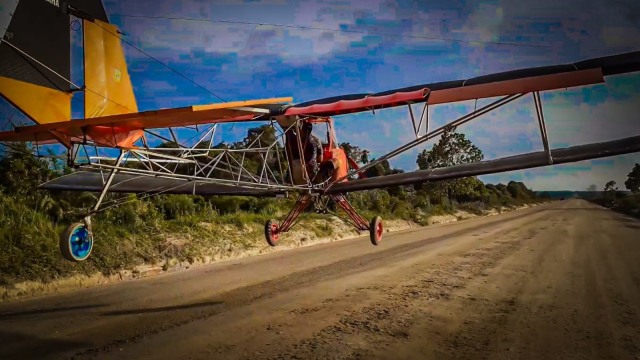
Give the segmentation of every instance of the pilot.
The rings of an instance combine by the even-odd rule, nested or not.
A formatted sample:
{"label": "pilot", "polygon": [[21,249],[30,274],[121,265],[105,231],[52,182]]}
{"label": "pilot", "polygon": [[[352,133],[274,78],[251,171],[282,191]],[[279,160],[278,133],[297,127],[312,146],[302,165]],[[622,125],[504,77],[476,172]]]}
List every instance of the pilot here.
{"label": "pilot", "polygon": [[309,122],[304,122],[300,134],[303,147],[304,160],[307,165],[307,169],[309,176],[313,181],[316,177],[320,169],[320,165],[323,155],[323,151],[321,142],[319,138],[312,134],[313,125]]}

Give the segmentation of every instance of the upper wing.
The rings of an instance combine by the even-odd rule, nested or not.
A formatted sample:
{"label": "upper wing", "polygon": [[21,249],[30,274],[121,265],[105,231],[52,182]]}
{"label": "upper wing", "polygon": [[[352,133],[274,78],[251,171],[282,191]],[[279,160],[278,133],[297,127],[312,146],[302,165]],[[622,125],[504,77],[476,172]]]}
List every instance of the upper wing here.
{"label": "upper wing", "polygon": [[338,115],[422,102],[430,104],[438,104],[516,94],[567,88],[600,83],[604,82],[604,76],[640,71],[640,51],[622,54],[586,60],[571,64],[549,66],[523,69],[481,76],[469,79],[424,84],[371,94],[353,94],[321,99],[294,105],[282,110],[279,114],[288,115],[308,115],[325,116]]}
{"label": "upper wing", "polygon": [[278,98],[160,110],[98,117],[77,121],[61,122],[18,128],[14,131],[0,133],[0,141],[33,141],[40,142],[55,141],[67,144],[73,139],[87,136],[104,145],[130,147],[141,135],[135,132],[143,129],[238,121],[251,121],[282,116],[304,115],[327,116],[354,113],[422,102],[437,104],[515,94],[558,89],[595,84],[604,82],[604,76],[640,71],[640,51],[591,59],[569,64],[524,69],[487,75],[470,79],[424,84],[372,94],[352,94],[316,100],[290,106],[284,104],[292,98]]}
{"label": "upper wing", "polygon": [[37,125],[33,126],[19,127],[14,130],[0,133],[0,141],[34,141],[40,143],[55,141],[61,142],[84,138],[86,136],[103,145],[128,147],[140,137],[139,131],[145,129],[189,126],[193,125],[241,121],[254,121],[259,117],[270,113],[274,107],[280,108],[287,102],[292,101],[292,97],[233,102],[168,109],[106,116],[77,120]]}

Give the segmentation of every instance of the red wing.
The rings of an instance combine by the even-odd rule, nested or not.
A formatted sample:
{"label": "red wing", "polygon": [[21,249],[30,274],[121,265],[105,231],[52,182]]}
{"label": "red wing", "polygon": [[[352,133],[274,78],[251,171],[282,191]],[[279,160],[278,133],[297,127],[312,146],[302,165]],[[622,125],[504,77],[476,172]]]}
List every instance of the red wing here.
{"label": "red wing", "polygon": [[107,116],[16,128],[15,130],[0,133],[0,141],[13,142],[31,141],[41,143],[56,141],[65,143],[72,138],[81,138],[88,136],[102,145],[113,146],[130,147],[140,136],[141,130],[146,129],[190,126],[194,125],[243,121],[254,121],[257,117],[270,113],[269,106],[282,105],[293,98],[273,98],[267,99],[185,107]]}
{"label": "red wing", "polygon": [[416,102],[423,102],[429,94],[429,89],[419,89],[414,91],[404,92],[398,92],[390,94],[378,96],[367,96],[360,99],[349,100],[343,99],[327,104],[313,104],[306,106],[297,106],[289,108],[284,115],[322,115],[326,116],[333,115],[339,115],[365,111],[373,109],[378,109],[404,105]]}

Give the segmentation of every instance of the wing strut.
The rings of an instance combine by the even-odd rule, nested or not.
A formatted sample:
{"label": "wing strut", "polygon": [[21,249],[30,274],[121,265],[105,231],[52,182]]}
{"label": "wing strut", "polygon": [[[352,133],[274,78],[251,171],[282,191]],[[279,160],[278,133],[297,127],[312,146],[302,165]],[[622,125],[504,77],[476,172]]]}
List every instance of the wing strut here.
{"label": "wing strut", "polygon": [[538,91],[533,93],[534,103],[536,108],[536,112],[541,133],[542,140],[545,152],[547,154],[549,166],[553,164],[553,160],[550,149],[549,144],[547,131],[542,107],[542,101],[540,95]]}
{"label": "wing strut", "polygon": [[127,151],[123,151],[121,150],[119,155],[116,161],[115,166],[111,171],[105,184],[103,188],[96,204],[93,209],[93,212],[96,212],[99,208],[118,170],[121,162],[125,155],[126,155]]}
{"label": "wing strut", "polygon": [[411,104],[407,104],[410,117],[416,138],[418,138],[422,127],[423,121],[424,123],[426,119],[426,125],[425,133],[428,133],[429,126],[428,125],[428,103],[425,102],[418,122],[416,125],[416,121]]}

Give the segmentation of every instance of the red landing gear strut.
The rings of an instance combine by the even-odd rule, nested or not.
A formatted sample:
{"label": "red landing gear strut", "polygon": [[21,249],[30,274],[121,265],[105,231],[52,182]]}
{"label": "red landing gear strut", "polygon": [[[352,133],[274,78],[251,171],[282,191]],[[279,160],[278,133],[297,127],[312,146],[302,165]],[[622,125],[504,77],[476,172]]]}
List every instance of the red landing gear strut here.
{"label": "red landing gear strut", "polygon": [[[370,240],[373,245],[378,245],[382,239],[383,231],[384,230],[382,220],[380,216],[376,216],[369,222],[360,215],[356,211],[343,194],[329,196],[348,216],[352,225],[357,229],[361,231],[369,231],[370,235]],[[265,238],[269,245],[274,246],[278,244],[280,234],[288,231],[297,223],[296,221],[301,213],[305,211],[307,207],[313,203],[313,198],[311,194],[301,194],[298,198],[293,208],[280,225],[274,220],[268,220],[265,225]]]}

